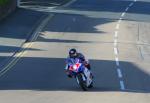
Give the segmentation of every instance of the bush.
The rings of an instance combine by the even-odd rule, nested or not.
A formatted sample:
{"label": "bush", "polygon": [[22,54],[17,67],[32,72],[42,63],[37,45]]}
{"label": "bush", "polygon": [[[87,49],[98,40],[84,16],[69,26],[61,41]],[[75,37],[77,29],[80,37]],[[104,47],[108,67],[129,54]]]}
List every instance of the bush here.
{"label": "bush", "polygon": [[5,5],[10,1],[8,0],[0,0],[0,7],[1,5]]}

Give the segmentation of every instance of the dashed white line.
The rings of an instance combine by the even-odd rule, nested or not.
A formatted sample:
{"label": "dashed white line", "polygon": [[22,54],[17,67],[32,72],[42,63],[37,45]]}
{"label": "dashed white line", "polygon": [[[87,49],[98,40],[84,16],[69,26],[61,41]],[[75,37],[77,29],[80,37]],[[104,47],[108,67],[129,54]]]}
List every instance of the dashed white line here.
{"label": "dashed white line", "polygon": [[116,29],[119,29],[120,25],[121,24],[117,24],[116,27]]}
{"label": "dashed white line", "polygon": [[127,7],[125,11],[127,12],[129,9],[129,7]]}
{"label": "dashed white line", "polygon": [[119,18],[119,20],[122,20],[124,18]]}
{"label": "dashed white line", "polygon": [[117,43],[117,39],[114,39],[114,43]]}
{"label": "dashed white line", "polygon": [[118,39],[118,30],[120,28],[120,24],[122,21],[126,13],[129,9],[130,7],[134,5],[134,3],[138,0],[134,0],[134,2],[130,3],[126,8],[124,12],[122,13],[120,18],[119,19],[117,24],[115,28],[116,29],[117,29],[116,31],[115,29],[114,39],[114,48],[115,60],[117,68],[117,71],[118,77],[120,80],[120,88],[121,90],[125,90],[125,85],[123,79],[122,81],[123,77],[122,72],[120,68],[119,69],[120,65],[118,54],[119,54],[118,51],[118,46],[117,48],[118,41],[117,43]]}
{"label": "dashed white line", "polygon": [[117,43],[115,41],[114,44],[115,48],[117,45]]}
{"label": "dashed white line", "polygon": [[121,80],[120,82],[121,90],[125,90],[125,86],[123,81]]}
{"label": "dashed white line", "polygon": [[117,39],[115,39],[114,42],[114,47],[118,46],[117,45]]}
{"label": "dashed white line", "polygon": [[119,37],[118,36],[118,31],[115,31],[115,38]]}
{"label": "dashed white line", "polygon": [[35,41],[36,40],[38,36],[40,31],[45,27],[47,23],[54,15],[49,14],[46,19],[43,20],[39,26],[38,26],[33,34],[33,35],[34,36],[29,39],[30,43],[27,43],[23,44],[22,48],[13,56],[15,58],[9,62],[8,65],[7,65],[3,68],[2,69],[0,72],[0,78],[2,76],[14,66],[26,52],[25,50],[28,48],[29,48],[33,45],[33,41]]}
{"label": "dashed white line", "polygon": [[129,4],[129,7],[133,6],[134,3],[133,2]]}
{"label": "dashed white line", "polygon": [[117,69],[118,77],[121,78],[123,77],[122,74],[122,73],[120,68]]}
{"label": "dashed white line", "polygon": [[115,58],[116,64],[118,67],[119,65],[119,58],[117,57]]}
{"label": "dashed white line", "polygon": [[122,20],[120,18],[118,21],[119,25],[120,24]]}
{"label": "dashed white line", "polygon": [[75,0],[73,0],[69,2],[66,4],[62,6],[65,7],[66,7],[74,3],[75,2],[77,1]]}
{"label": "dashed white line", "polygon": [[124,17],[125,13],[124,11],[121,16],[122,17]]}
{"label": "dashed white line", "polygon": [[118,55],[118,50],[115,46],[114,51],[115,55]]}

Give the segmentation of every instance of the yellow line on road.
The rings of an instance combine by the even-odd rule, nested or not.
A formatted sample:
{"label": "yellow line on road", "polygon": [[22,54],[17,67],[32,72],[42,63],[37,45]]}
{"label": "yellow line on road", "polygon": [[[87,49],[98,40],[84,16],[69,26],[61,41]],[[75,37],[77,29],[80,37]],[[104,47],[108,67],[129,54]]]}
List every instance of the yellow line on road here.
{"label": "yellow line on road", "polygon": [[33,36],[30,41],[31,42],[25,43],[24,43],[19,52],[17,52],[13,57],[15,58],[9,62],[8,65],[5,66],[0,72],[0,78],[2,76],[8,71],[19,61],[22,56],[23,58],[23,54],[24,56],[27,52],[26,51],[27,48],[31,48],[33,44],[33,40],[34,42],[36,40],[38,36],[40,31],[45,27],[47,23],[54,15],[52,15],[50,14],[47,18],[42,21],[42,23],[41,23],[33,34]]}

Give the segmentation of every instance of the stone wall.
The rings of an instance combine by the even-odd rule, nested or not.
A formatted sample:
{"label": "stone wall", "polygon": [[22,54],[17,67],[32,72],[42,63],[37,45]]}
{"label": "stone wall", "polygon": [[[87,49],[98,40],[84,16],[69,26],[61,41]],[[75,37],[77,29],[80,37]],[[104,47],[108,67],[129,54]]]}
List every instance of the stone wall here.
{"label": "stone wall", "polygon": [[0,20],[6,17],[13,12],[16,8],[17,4],[17,0],[10,0],[8,4],[6,5],[4,5],[0,6]]}

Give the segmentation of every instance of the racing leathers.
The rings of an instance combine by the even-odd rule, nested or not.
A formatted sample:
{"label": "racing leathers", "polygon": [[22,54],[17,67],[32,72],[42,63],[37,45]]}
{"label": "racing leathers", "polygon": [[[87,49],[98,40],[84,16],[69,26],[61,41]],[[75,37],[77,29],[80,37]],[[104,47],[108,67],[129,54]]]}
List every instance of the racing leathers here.
{"label": "racing leathers", "polygon": [[65,69],[66,73],[68,76],[69,77],[73,77],[70,75],[69,68],[69,64],[74,62],[76,58],[77,59],[80,59],[81,61],[85,66],[86,68],[87,66],[87,69],[91,70],[91,67],[88,61],[89,60],[86,60],[83,54],[79,53],[78,52],[76,57],[72,57],[68,56],[66,60],[66,65]]}

